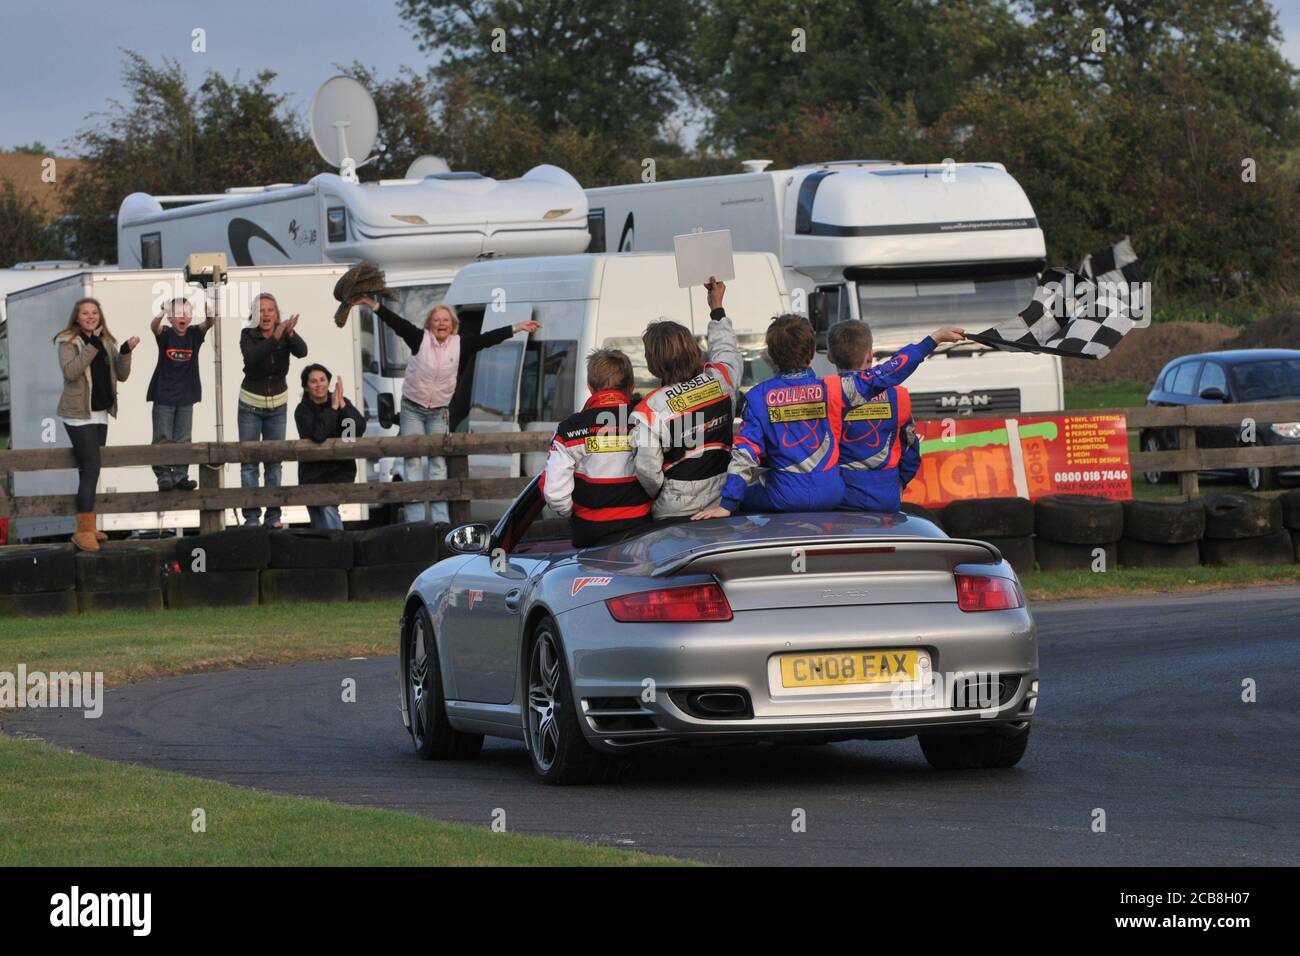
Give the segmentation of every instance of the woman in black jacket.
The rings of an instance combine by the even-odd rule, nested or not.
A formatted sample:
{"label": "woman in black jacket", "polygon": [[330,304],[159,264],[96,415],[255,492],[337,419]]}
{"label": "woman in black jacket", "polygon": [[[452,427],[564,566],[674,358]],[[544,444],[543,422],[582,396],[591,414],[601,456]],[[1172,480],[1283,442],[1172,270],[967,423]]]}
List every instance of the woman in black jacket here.
{"label": "woman in black jacket", "polygon": [[[366,423],[364,417],[343,394],[342,377],[337,378],[331,393],[329,370],[320,364],[312,364],[302,371],[303,398],[295,411],[295,421],[299,436],[320,443],[332,438],[354,439],[364,434]],[[299,464],[299,484],[350,483],[356,479],[357,467],[354,458],[317,461],[304,461]],[[312,528],[341,530],[343,526],[337,505],[312,505],[308,507]]]}
{"label": "woman in black jacket", "polygon": [[[290,356],[305,358],[308,344],[296,333],[297,314],[282,322],[275,297],[264,292],[254,299],[252,325],[241,332],[240,345],[244,363],[244,376],[239,395],[237,422],[240,441],[281,440],[285,438],[289,393],[287,384]],[[258,487],[258,462],[246,462],[241,465],[241,487]],[[279,486],[281,479],[281,463],[266,461],[264,468],[266,488]],[[281,527],[281,511],[277,506],[266,509],[264,525],[273,528]],[[242,512],[245,525],[256,526],[261,516],[260,508],[244,508]]]}
{"label": "woman in black jacket", "polygon": [[[352,299],[352,303],[366,306],[401,337],[411,351],[403,382],[399,434],[435,435],[455,430],[468,405],[468,376],[462,381],[462,374],[471,369],[478,351],[504,342],[519,331],[535,331],[541,327],[536,321],[522,321],[484,333],[476,328],[462,333],[458,316],[448,305],[438,305],[430,310],[421,329],[371,298],[362,296]],[[408,502],[403,511],[407,522],[425,521],[446,522],[448,517],[447,503]],[[424,477],[424,458],[405,458],[405,480],[416,481]],[[429,480],[445,479],[447,474],[445,459],[441,457],[427,458]]]}

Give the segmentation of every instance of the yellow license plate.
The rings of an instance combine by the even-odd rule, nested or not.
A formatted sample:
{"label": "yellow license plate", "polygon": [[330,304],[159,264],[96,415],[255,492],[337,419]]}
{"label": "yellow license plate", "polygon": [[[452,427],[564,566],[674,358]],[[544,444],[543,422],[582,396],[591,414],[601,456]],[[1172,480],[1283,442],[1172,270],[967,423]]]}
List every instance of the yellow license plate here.
{"label": "yellow license plate", "polygon": [[914,650],[887,650],[846,651],[809,654],[787,654],[780,657],[781,680],[783,688],[793,688],[915,681],[919,675],[919,653]]}

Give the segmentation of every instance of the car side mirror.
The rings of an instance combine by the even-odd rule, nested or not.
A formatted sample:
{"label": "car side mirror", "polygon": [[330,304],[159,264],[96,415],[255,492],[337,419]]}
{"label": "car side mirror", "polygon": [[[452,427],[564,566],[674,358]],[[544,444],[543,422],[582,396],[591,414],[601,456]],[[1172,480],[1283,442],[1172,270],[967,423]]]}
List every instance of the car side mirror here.
{"label": "car side mirror", "polygon": [[396,414],[393,394],[385,392],[378,395],[377,410],[377,416],[380,426],[385,429],[392,427],[396,421]]}
{"label": "car side mirror", "polygon": [[1227,397],[1223,391],[1217,387],[1208,387],[1200,392],[1200,398],[1209,401],[1213,401],[1226,402]]}
{"label": "car side mirror", "polygon": [[474,555],[486,552],[490,541],[490,530],[488,525],[479,523],[458,526],[446,535],[445,542],[448,549],[458,554]]}

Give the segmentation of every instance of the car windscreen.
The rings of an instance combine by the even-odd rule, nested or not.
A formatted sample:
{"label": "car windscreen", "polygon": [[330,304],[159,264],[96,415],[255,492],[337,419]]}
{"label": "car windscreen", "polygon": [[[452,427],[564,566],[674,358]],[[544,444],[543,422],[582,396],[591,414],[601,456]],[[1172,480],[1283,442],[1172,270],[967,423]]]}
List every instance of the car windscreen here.
{"label": "car windscreen", "polygon": [[1037,278],[1033,275],[998,277],[947,280],[857,281],[860,316],[875,328],[894,326],[931,326],[952,324],[976,331],[1013,317],[1029,304],[1037,287]]}
{"label": "car windscreen", "polygon": [[1300,359],[1278,359],[1237,364],[1230,370],[1236,401],[1241,402],[1261,401],[1300,395]]}

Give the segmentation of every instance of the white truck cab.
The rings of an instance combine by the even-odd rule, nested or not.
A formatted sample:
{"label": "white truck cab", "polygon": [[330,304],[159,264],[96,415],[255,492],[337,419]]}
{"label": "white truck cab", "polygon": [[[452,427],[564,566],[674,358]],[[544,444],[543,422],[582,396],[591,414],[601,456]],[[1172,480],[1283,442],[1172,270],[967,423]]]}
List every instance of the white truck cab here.
{"label": "white truck cab", "polygon": [[[696,229],[731,228],[734,249],[769,252],[779,258],[796,310],[806,312],[822,336],[836,320],[861,319],[871,324],[877,358],[884,358],[942,324],[955,324],[979,332],[1022,310],[1031,300],[1046,254],[1043,234],[1027,196],[1014,178],[998,163],[903,164],[890,161],[855,160],[812,164],[785,170],[766,170],[764,161],[749,161],[744,174],[587,189],[594,251],[672,250],[672,237]],[[968,343],[943,349],[908,382],[917,417],[982,414],[994,416],[1061,409],[1064,400],[1060,361],[1056,356],[1002,352]]]}

